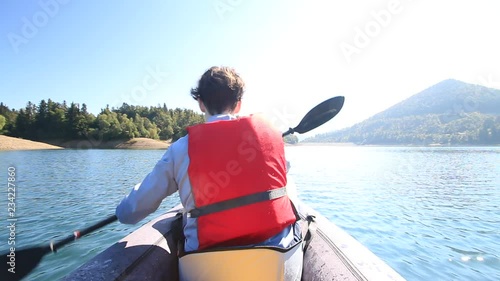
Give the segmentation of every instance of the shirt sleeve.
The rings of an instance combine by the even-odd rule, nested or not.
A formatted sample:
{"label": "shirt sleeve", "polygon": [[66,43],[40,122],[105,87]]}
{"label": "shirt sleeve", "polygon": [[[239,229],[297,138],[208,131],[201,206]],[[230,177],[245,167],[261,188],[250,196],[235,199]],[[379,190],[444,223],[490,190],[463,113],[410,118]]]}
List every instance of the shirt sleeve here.
{"label": "shirt sleeve", "polygon": [[173,144],[165,153],[152,170],[144,179],[140,184],[135,185],[128,195],[120,202],[116,209],[116,216],[121,223],[128,224],[134,224],[145,218],[147,216],[157,210],[163,199],[174,193],[178,190],[178,186],[174,179],[174,173],[173,152],[172,154]]}

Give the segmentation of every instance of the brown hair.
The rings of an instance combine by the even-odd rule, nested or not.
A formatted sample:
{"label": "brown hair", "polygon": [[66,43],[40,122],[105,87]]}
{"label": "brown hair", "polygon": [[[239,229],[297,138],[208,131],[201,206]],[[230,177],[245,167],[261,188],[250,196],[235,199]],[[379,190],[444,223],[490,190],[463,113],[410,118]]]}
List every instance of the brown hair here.
{"label": "brown hair", "polygon": [[214,66],[207,70],[201,77],[196,88],[191,89],[191,96],[196,100],[200,99],[203,103],[210,114],[210,115],[221,114],[228,110],[233,111],[236,107],[239,100],[240,102],[244,92],[244,82],[234,69],[227,67],[216,67]]}

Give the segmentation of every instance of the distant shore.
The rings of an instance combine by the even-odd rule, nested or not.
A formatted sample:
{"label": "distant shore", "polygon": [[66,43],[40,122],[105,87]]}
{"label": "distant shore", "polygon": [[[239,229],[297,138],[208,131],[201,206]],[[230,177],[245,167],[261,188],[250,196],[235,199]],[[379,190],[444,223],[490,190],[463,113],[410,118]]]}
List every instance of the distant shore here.
{"label": "distant shore", "polygon": [[19,138],[11,137],[0,135],[0,150],[33,150],[56,149],[72,148],[75,149],[166,149],[170,145],[170,141],[164,141],[145,138],[136,138],[128,140],[98,141],[100,140],[83,140],[61,141],[51,141],[47,143],[27,140]]}
{"label": "distant shore", "polygon": [[349,143],[327,142],[298,142],[300,143],[292,144],[287,144],[287,146],[357,146],[357,144],[353,143]]}
{"label": "distant shore", "polygon": [[437,143],[425,144],[426,145],[420,144],[359,144],[353,143],[321,142],[298,142],[300,143],[288,145],[291,146],[349,146],[372,147],[499,147],[500,144],[487,144],[489,145],[481,144],[441,144]]}
{"label": "distant shore", "polygon": [[40,142],[32,141],[19,138],[11,137],[0,135],[0,150],[31,150],[54,149],[63,149],[62,147]]}
{"label": "distant shore", "polygon": [[[90,139],[66,141],[58,141],[40,142],[11,137],[0,135],[0,151],[17,150],[36,150],[59,149],[69,148],[72,149],[152,149],[167,149],[171,143],[171,141],[165,141],[146,138],[135,138],[128,140],[121,140],[103,141]],[[339,146],[343,147],[354,146],[377,147],[385,147],[389,146],[394,147],[465,147],[486,146],[484,145],[443,145],[439,144],[419,145],[404,144],[396,145],[361,145],[353,143],[333,143],[323,142],[319,143],[307,142],[301,142],[294,144],[284,144],[291,147],[298,146]],[[488,145],[498,147],[500,144],[495,145]]]}

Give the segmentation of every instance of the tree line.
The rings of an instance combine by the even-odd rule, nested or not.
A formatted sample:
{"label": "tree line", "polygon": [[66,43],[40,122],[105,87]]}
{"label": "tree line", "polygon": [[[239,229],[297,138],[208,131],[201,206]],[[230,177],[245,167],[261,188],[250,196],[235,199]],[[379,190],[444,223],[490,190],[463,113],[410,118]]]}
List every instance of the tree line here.
{"label": "tree line", "polygon": [[68,105],[65,101],[61,103],[49,100],[43,100],[37,105],[31,102],[27,103],[26,107],[18,110],[12,109],[0,102],[0,133],[10,136],[39,141],[56,140],[75,140],[93,138],[105,140],[129,139],[139,137],[174,141],[187,134],[186,127],[204,122],[203,115],[188,109],[175,108],[170,110],[166,105],[153,107],[131,105],[124,103],[118,108],[105,108],[96,116],[88,112],[86,104],[72,103]]}

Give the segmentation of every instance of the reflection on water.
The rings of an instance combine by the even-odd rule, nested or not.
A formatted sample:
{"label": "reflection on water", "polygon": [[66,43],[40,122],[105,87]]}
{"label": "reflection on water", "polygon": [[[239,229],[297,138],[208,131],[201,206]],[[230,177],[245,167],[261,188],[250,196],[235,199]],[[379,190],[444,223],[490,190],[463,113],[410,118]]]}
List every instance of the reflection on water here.
{"label": "reflection on water", "polygon": [[298,147],[289,147],[287,158],[292,161],[292,173],[299,188],[299,196],[347,231],[382,258],[409,280],[500,280],[500,194],[500,148],[437,148],[312,146],[305,149]]}

